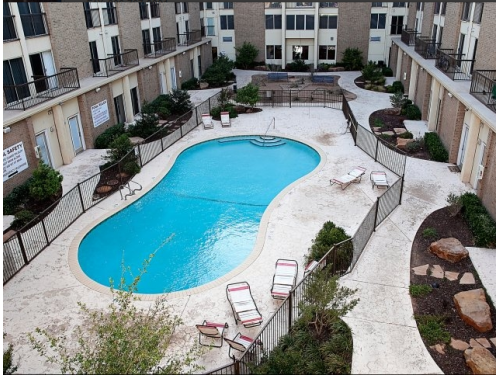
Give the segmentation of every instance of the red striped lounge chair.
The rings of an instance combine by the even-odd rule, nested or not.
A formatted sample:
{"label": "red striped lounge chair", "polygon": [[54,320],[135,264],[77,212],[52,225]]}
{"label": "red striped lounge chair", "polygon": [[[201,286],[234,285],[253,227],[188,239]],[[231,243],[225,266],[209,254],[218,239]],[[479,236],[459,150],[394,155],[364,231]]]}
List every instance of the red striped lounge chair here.
{"label": "red striped lounge chair", "polygon": [[252,296],[250,287],[247,282],[240,282],[236,283],[228,284],[226,288],[226,295],[232,309],[236,324],[240,321],[245,328],[256,326],[261,324],[263,320],[262,316],[258,309]]}
{"label": "red striped lounge chair", "polygon": [[[228,354],[231,359],[235,360],[235,355],[230,353],[233,349],[240,352],[245,352],[245,351],[254,341],[254,339],[250,337],[242,335],[239,331],[233,340],[225,338],[224,339],[229,345],[229,350]],[[257,340],[256,344],[262,346],[262,342],[259,340]]]}
{"label": "red striped lounge chair", "polygon": [[[202,324],[197,324],[196,327],[199,332],[199,344],[202,345],[212,347],[222,347],[223,341],[223,336],[225,331],[228,327],[228,323],[219,323],[209,322],[204,320]],[[202,336],[211,339],[211,344],[202,343]],[[220,339],[220,345],[212,344],[214,342],[218,342]]]}
{"label": "red striped lounge chair", "polygon": [[359,166],[353,169],[345,175],[344,175],[340,177],[331,179],[330,181],[330,185],[337,184],[341,186],[342,190],[343,190],[353,182],[358,183],[360,182],[362,177],[365,173],[367,169]]}
{"label": "red striped lounge chair", "polygon": [[271,292],[272,297],[276,299],[285,299],[290,293],[291,289],[295,286],[298,269],[298,265],[297,261],[293,260],[285,259],[278,259],[276,263],[275,270]]}

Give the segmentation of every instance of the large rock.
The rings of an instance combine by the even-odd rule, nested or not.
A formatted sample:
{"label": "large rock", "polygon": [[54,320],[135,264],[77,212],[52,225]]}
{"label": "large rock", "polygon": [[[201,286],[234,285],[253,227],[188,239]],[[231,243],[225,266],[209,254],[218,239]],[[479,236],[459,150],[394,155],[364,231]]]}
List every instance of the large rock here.
{"label": "large rock", "polygon": [[470,367],[474,374],[496,374],[496,359],[490,351],[483,347],[473,347],[475,348],[465,350],[464,355],[466,362],[466,364]]}
{"label": "large rock", "polygon": [[432,243],[429,248],[430,252],[436,255],[440,258],[448,261],[454,263],[458,262],[468,256],[468,250],[462,245],[460,241],[455,238],[444,238]]}
{"label": "large rock", "polygon": [[481,288],[462,292],[455,294],[453,298],[455,305],[462,320],[480,332],[487,332],[493,328],[491,318],[490,308],[487,302],[484,290]]}
{"label": "large rock", "polygon": [[396,147],[399,149],[405,150],[407,145],[410,143],[414,142],[414,140],[413,139],[409,139],[401,138],[398,137],[397,139],[397,143]]}

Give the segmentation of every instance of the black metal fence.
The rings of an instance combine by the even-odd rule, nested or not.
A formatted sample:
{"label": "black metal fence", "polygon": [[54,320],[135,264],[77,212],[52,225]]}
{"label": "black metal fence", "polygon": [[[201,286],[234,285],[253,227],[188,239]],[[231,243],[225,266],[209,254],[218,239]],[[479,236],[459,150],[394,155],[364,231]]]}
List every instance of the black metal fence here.
{"label": "black metal fence", "polygon": [[187,46],[201,41],[202,35],[202,31],[200,30],[193,30],[188,32],[180,34],[177,34],[177,42],[179,46]]}
{"label": "black metal fence", "polygon": [[201,115],[217,105],[217,99],[220,94],[218,93],[176,120],[166,124],[155,133],[146,139],[143,144],[138,145],[118,163],[110,166],[84,181],[80,183],[54,203],[37,217],[17,232],[3,244],[3,279],[4,285],[18,272],[48,246],[82,214],[117,190],[132,177],[127,175],[124,171],[124,165],[132,159],[136,161],[142,167],[148,163],[181,138],[202,123]]}
{"label": "black metal fence", "polygon": [[151,43],[143,44],[146,58],[156,58],[175,51],[177,46],[175,38],[165,38],[162,40]]}
{"label": "black metal fence", "polygon": [[306,275],[290,293],[279,308],[268,320],[257,335],[254,341],[247,349],[240,358],[229,364],[210,371],[206,374],[250,374],[254,368],[261,364],[279,344],[282,337],[289,333],[292,326],[299,318],[301,314],[300,306],[306,302],[306,291],[312,280],[311,275],[316,271],[325,267],[330,266],[331,275],[341,276],[349,272],[353,269],[376,228],[401,202],[404,178],[404,168],[406,157],[371,138],[360,129],[365,129],[358,124],[346,99],[342,95],[342,109],[350,125],[351,133],[354,139],[360,141],[356,145],[401,177],[381,195],[370,209],[353,236],[349,239],[335,245],[321,258],[311,273]]}
{"label": "black metal fence", "polygon": [[401,35],[401,39],[406,45],[410,46],[414,46],[415,44],[415,38],[421,33],[417,33],[419,32],[415,30],[402,30]]}
{"label": "black metal fence", "polygon": [[437,42],[433,39],[429,37],[421,36],[416,36],[415,41],[415,51],[425,59],[434,59],[436,58],[438,47],[439,49],[442,43]]}
{"label": "black metal fence", "polygon": [[470,88],[470,93],[490,109],[496,113],[496,70],[474,70],[472,76],[472,80]]}
{"label": "black metal fence", "polygon": [[137,49],[125,49],[125,52],[119,54],[111,55],[110,57],[103,59],[91,59],[92,64],[94,68],[94,77],[108,77],[117,73],[128,69],[139,64],[138,52]]}
{"label": "black metal fence", "polygon": [[464,54],[453,53],[454,49],[445,49],[439,48],[436,57],[435,66],[452,80],[470,80],[472,72],[471,71],[475,60],[468,60],[463,58]]}
{"label": "black metal fence", "polygon": [[260,106],[277,107],[323,107],[335,109],[341,109],[342,105],[342,94],[335,94],[333,90],[326,88],[321,88],[313,90],[300,90],[296,89],[284,90],[263,90],[259,91],[259,100],[256,104]]}

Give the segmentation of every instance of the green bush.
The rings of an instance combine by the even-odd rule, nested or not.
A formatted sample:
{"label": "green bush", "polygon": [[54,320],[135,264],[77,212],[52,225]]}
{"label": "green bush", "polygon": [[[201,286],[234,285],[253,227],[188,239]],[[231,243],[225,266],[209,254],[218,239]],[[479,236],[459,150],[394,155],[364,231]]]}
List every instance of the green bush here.
{"label": "green bush", "polygon": [[128,132],[129,135],[135,137],[140,137],[145,139],[158,131],[158,119],[156,114],[151,114],[142,112],[141,119],[136,121],[135,125],[129,127]]}
{"label": "green bush", "polygon": [[250,43],[245,41],[241,47],[235,47],[236,52],[236,56],[235,65],[237,68],[244,69],[248,69],[254,66],[255,60],[258,55],[259,51],[254,45]]}
{"label": "green bush", "polygon": [[172,114],[182,115],[186,113],[192,109],[192,104],[190,100],[190,96],[188,92],[184,90],[174,89],[170,95],[169,94],[170,100],[170,104],[169,109]]}
{"label": "green bush", "polygon": [[15,214],[15,217],[11,224],[11,228],[15,230],[18,230],[22,228],[27,224],[33,220],[37,215],[31,211],[27,210],[21,210]]}
{"label": "green bush", "polygon": [[410,153],[414,153],[424,148],[424,142],[422,137],[418,137],[420,138],[415,138],[413,142],[407,144],[406,146],[406,150]]}
{"label": "green bush", "polygon": [[386,92],[389,93],[394,93],[396,92],[395,88],[391,85],[387,85],[389,86],[386,86]]}
{"label": "green bush", "polygon": [[404,98],[403,94],[401,91],[397,91],[392,95],[390,97],[390,101],[393,108],[396,108],[402,110],[403,105],[406,103],[406,98]]}
{"label": "green bush", "polygon": [[394,92],[398,92],[398,91],[403,93],[404,91],[404,87],[402,82],[400,81],[397,81],[393,82],[392,86],[394,90]]}
{"label": "green bush", "polygon": [[199,88],[199,82],[197,78],[195,77],[192,78],[182,83],[181,88],[183,90],[194,90]]}
{"label": "green bush", "polygon": [[216,87],[222,86],[224,84],[228,81],[233,79],[234,75],[231,71],[234,66],[234,62],[224,55],[220,54],[219,56],[213,63],[204,73],[201,78],[205,81],[211,86]]}
{"label": "green bush", "polygon": [[238,114],[236,110],[232,104],[228,104],[224,107],[218,106],[212,108],[210,112],[210,115],[214,118],[220,118],[220,113],[224,111],[230,112],[229,113],[230,118],[234,118],[238,117]]}
{"label": "green bush", "polygon": [[127,161],[123,166],[123,171],[128,174],[128,175],[133,176],[140,172],[142,170],[141,169],[137,162],[133,160],[129,161]]}
{"label": "green bush", "polygon": [[436,229],[431,227],[427,228],[425,228],[422,232],[422,236],[427,239],[434,239],[438,237],[438,234]]}
{"label": "green bush", "polygon": [[61,183],[63,179],[63,177],[60,173],[44,163],[40,161],[37,168],[33,171],[33,175],[29,187],[29,193],[30,197],[37,201],[48,199],[52,197],[60,191],[62,187]]}
{"label": "green bush", "polygon": [[[344,66],[346,70],[360,70],[363,66],[363,58],[361,50],[357,48],[347,48],[343,53],[342,61],[341,62],[343,66]],[[338,63],[337,66],[341,66]]]}
{"label": "green bush", "polygon": [[461,195],[459,199],[462,209],[464,213],[464,217],[474,237],[474,242],[476,246],[493,246],[496,242],[496,223],[491,217],[479,198],[476,194],[468,192]]}
{"label": "green bush", "polygon": [[417,105],[413,104],[409,104],[404,110],[404,114],[402,110],[402,114],[406,115],[406,117],[410,120],[420,120],[421,118],[421,112]]}
{"label": "green bush", "polygon": [[313,244],[309,250],[309,252],[306,256],[306,264],[313,260],[319,261],[334,245],[350,238],[346,233],[344,229],[336,226],[332,221],[328,221],[324,223],[322,229],[318,233],[313,241],[312,240]]}
{"label": "green bush", "polygon": [[[17,370],[18,366],[14,364],[13,357],[13,347],[12,343],[8,343],[8,348],[3,353],[3,374],[6,375],[14,374]],[[3,333],[3,338],[5,338],[7,333]]]}
{"label": "green bush", "polygon": [[376,80],[377,82],[380,78],[384,78],[382,76],[382,69],[372,61],[369,61],[369,63],[363,67],[362,71],[362,76],[365,80],[366,81],[370,81],[373,83],[377,83]]}
{"label": "green bush", "polygon": [[415,315],[415,319],[417,323],[418,328],[420,332],[421,336],[428,345],[434,345],[440,343],[449,343],[451,338],[450,333],[446,331],[444,323],[447,318],[443,316],[427,315]]}
{"label": "green bush", "polygon": [[119,161],[130,152],[134,148],[130,140],[126,134],[123,134],[112,142],[106,156],[103,158],[109,162],[107,163],[113,164]]}
{"label": "green bush", "polygon": [[13,215],[23,206],[28,202],[30,196],[29,187],[32,179],[30,178],[22,184],[14,188],[10,194],[3,198],[3,215]]}
{"label": "green bush", "polygon": [[374,127],[381,127],[381,128],[385,126],[384,122],[381,119],[377,118],[374,121]]}
{"label": "green bush", "polygon": [[386,77],[391,77],[393,76],[393,72],[391,68],[389,67],[383,67],[382,70],[382,74]]}
{"label": "green bush", "polygon": [[305,63],[305,61],[301,59],[296,59],[298,60],[294,60],[290,63],[286,64],[286,70],[293,72],[305,72],[309,71],[309,65]]}
{"label": "green bush", "polygon": [[399,138],[408,139],[413,139],[413,133],[412,133],[408,131],[407,131],[403,133],[398,135]]}
{"label": "green bush", "polygon": [[245,105],[249,105],[253,108],[255,105],[259,100],[259,88],[258,86],[251,83],[250,83],[245,86],[239,89],[238,90],[236,96],[236,102],[241,103]]}
{"label": "green bush", "polygon": [[430,285],[424,284],[412,284],[414,285],[410,285],[409,290],[411,296],[414,297],[422,297],[427,295],[432,292],[432,288]]}
{"label": "green bush", "polygon": [[432,160],[440,162],[448,162],[448,153],[437,134],[433,132],[427,132],[424,136],[424,140],[426,148],[429,152],[431,159]]}
{"label": "green bush", "polygon": [[95,139],[95,145],[94,145],[96,149],[105,149],[109,148],[109,146],[116,138],[125,133],[125,128],[123,123],[119,123],[107,129]]}

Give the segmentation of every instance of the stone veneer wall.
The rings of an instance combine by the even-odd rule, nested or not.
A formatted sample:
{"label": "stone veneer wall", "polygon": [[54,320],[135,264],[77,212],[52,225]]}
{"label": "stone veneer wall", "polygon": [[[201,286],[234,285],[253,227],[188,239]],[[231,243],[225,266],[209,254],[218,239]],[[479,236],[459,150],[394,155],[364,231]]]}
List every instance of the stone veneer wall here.
{"label": "stone veneer wall", "polygon": [[432,31],[434,15],[434,2],[423,2],[422,4],[423,8],[424,6],[423,11],[422,26],[421,31],[421,36],[426,36],[430,37],[432,35]]}
{"label": "stone veneer wall", "polygon": [[[340,1],[338,11],[337,61],[342,61],[343,53],[347,48],[357,48],[361,50],[363,55],[363,63],[366,64],[368,56],[371,10],[371,2],[341,2]],[[352,22],[352,20],[356,20],[356,22]]]}
{"label": "stone veneer wall", "polygon": [[444,25],[443,30],[442,42],[441,47],[444,48],[454,49],[456,51],[458,44],[461,23],[460,18],[461,20],[462,3],[454,2],[448,2],[446,8],[446,12]]}
{"label": "stone veneer wall", "polygon": [[172,37],[177,38],[175,11],[175,2],[160,2],[160,14],[162,34],[162,38],[167,38]]}
{"label": "stone veneer wall", "polygon": [[459,149],[459,145],[461,136],[465,113],[465,106],[458,100],[454,97],[450,98],[447,90],[445,90],[441,104],[441,111],[438,126],[438,133],[445,148],[448,150],[450,163],[456,163]]}
{"label": "stone veneer wall", "polygon": [[131,3],[117,2],[115,4],[117,11],[118,24],[120,37],[120,46],[122,53],[127,49],[137,49],[139,58],[144,58],[144,52],[142,42],[142,36],[139,6],[136,2]]}
{"label": "stone veneer wall", "polygon": [[474,67],[475,70],[496,70],[496,2],[485,2],[484,5],[477,48]]}
{"label": "stone veneer wall", "polygon": [[479,184],[477,194],[482,199],[483,204],[490,214],[496,221],[496,133],[490,129],[488,137],[488,140],[486,148],[486,156],[485,167],[483,177]]}
{"label": "stone veneer wall", "polygon": [[[234,2],[235,43],[235,47],[241,47],[244,42],[248,42],[255,46],[260,52],[254,61],[265,61],[265,22],[265,9],[263,3],[239,2]],[[286,19],[282,21],[286,23]]]}
{"label": "stone veneer wall", "polygon": [[159,73],[158,64],[154,64],[151,69],[143,69],[137,72],[138,86],[141,109],[142,107],[142,102],[145,101],[149,102],[157,98],[160,94],[160,78]]}
{"label": "stone veneer wall", "polygon": [[432,80],[432,76],[424,70],[423,71],[418,68],[419,70],[417,77],[417,85],[415,93],[415,98],[414,103],[420,108],[422,115],[422,120],[428,120],[427,115],[428,117],[428,110],[430,95],[431,86]]}
{"label": "stone veneer wall", "polygon": [[[177,86],[180,90],[182,83],[183,83],[190,79],[191,79],[191,68],[189,54],[187,53],[185,54],[179,54],[175,56],[175,62],[177,77]],[[182,77],[179,77],[179,71],[183,72],[182,73]]]}
{"label": "stone veneer wall", "polygon": [[411,2],[409,3],[407,21],[406,26],[407,24],[407,29],[412,30],[415,28],[415,22],[417,10],[417,3],[415,2]]}

